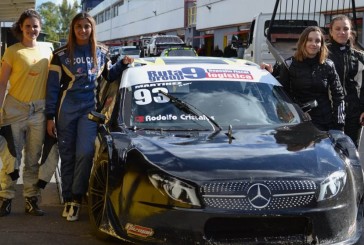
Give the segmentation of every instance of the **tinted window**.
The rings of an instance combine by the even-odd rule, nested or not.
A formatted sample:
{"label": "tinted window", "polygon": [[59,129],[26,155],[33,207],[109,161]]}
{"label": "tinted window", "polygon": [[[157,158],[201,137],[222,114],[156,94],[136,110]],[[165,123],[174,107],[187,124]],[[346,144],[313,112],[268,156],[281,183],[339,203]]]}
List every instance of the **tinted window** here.
{"label": "tinted window", "polygon": [[[260,125],[272,125],[296,123],[300,121],[298,114],[294,107],[287,98],[280,87],[262,83],[214,81],[191,81],[189,82],[178,82],[178,85],[165,85],[162,83],[151,84],[147,87],[141,86],[136,86],[129,88],[126,97],[130,106],[124,108],[124,115],[131,115],[126,120],[126,124],[130,126],[135,126],[143,128],[186,129],[206,130],[211,128],[209,123],[204,114],[214,119],[221,127],[226,128],[230,125],[237,127],[242,127]],[[170,99],[159,93],[159,89],[187,103],[198,111],[198,116],[193,116],[172,103]]]}
{"label": "tinted window", "polygon": [[137,48],[124,48],[126,49],[121,49],[121,55],[139,55],[140,50]]}
{"label": "tinted window", "polygon": [[194,50],[188,49],[168,49],[170,50],[165,50],[167,51],[163,54],[166,56],[196,56],[196,52],[195,54]]}

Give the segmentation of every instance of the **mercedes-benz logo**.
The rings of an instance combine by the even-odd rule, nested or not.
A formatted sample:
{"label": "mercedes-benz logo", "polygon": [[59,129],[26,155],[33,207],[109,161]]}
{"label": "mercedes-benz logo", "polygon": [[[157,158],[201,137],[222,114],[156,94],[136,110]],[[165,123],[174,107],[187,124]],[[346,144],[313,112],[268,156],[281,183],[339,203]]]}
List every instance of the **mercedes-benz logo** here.
{"label": "mercedes-benz logo", "polygon": [[248,189],[247,196],[250,203],[254,208],[261,209],[267,207],[271,199],[271,192],[269,188],[266,185],[258,183],[253,185]]}

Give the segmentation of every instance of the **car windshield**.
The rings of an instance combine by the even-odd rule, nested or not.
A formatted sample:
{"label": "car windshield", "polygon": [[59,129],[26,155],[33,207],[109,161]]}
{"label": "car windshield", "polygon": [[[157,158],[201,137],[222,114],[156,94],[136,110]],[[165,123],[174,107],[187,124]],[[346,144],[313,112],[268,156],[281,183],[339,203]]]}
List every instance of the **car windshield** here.
{"label": "car windshield", "polygon": [[[127,126],[140,128],[172,130],[211,130],[211,123],[208,117],[212,118],[221,128],[226,129],[231,125],[236,128],[248,126],[290,124],[301,122],[299,115],[294,106],[284,93],[281,87],[263,83],[215,81],[190,81],[186,82],[164,83],[163,82],[138,85],[126,89],[124,96],[124,103],[123,113]],[[191,114],[172,103],[171,99],[159,92],[160,90],[176,98],[199,112],[198,115]]]}
{"label": "car windshield", "polygon": [[139,55],[139,51],[141,51],[137,48],[124,48],[126,49],[121,49],[121,55]]}
{"label": "car windshield", "polygon": [[162,43],[160,44],[166,43],[170,43],[183,44],[183,42],[180,38],[176,37],[170,37],[164,36],[162,37],[157,37],[156,39],[156,43]]}
{"label": "car windshield", "polygon": [[191,49],[170,49],[172,50],[168,50],[165,55],[168,56],[196,56],[196,53]]}

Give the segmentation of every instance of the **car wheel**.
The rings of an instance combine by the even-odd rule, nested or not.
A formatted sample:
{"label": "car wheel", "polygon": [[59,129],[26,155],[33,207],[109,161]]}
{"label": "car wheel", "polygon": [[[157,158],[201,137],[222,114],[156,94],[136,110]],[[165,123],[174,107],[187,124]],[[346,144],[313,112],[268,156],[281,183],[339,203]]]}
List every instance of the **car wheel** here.
{"label": "car wheel", "polygon": [[101,154],[95,162],[93,166],[92,171],[89,182],[88,201],[88,207],[89,215],[91,226],[95,232],[96,237],[103,239],[107,239],[112,237],[110,236],[100,230],[100,227],[104,214],[106,199],[105,195],[107,192],[107,175],[108,161],[107,154]]}

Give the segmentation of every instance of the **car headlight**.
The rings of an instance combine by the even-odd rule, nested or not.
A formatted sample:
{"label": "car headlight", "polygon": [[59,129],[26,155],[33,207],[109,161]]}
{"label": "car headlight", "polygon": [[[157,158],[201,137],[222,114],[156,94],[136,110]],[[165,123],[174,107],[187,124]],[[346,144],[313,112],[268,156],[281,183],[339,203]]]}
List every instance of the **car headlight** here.
{"label": "car headlight", "polygon": [[320,190],[318,198],[318,201],[321,201],[332,198],[342,191],[346,183],[346,180],[347,176],[346,171],[342,170],[335,172],[328,176],[325,180],[321,182],[320,186]]}
{"label": "car headlight", "polygon": [[163,195],[167,195],[171,198],[177,201],[190,204],[196,206],[201,206],[194,187],[187,183],[175,178],[158,174],[149,174],[149,178],[154,187],[158,189]]}

